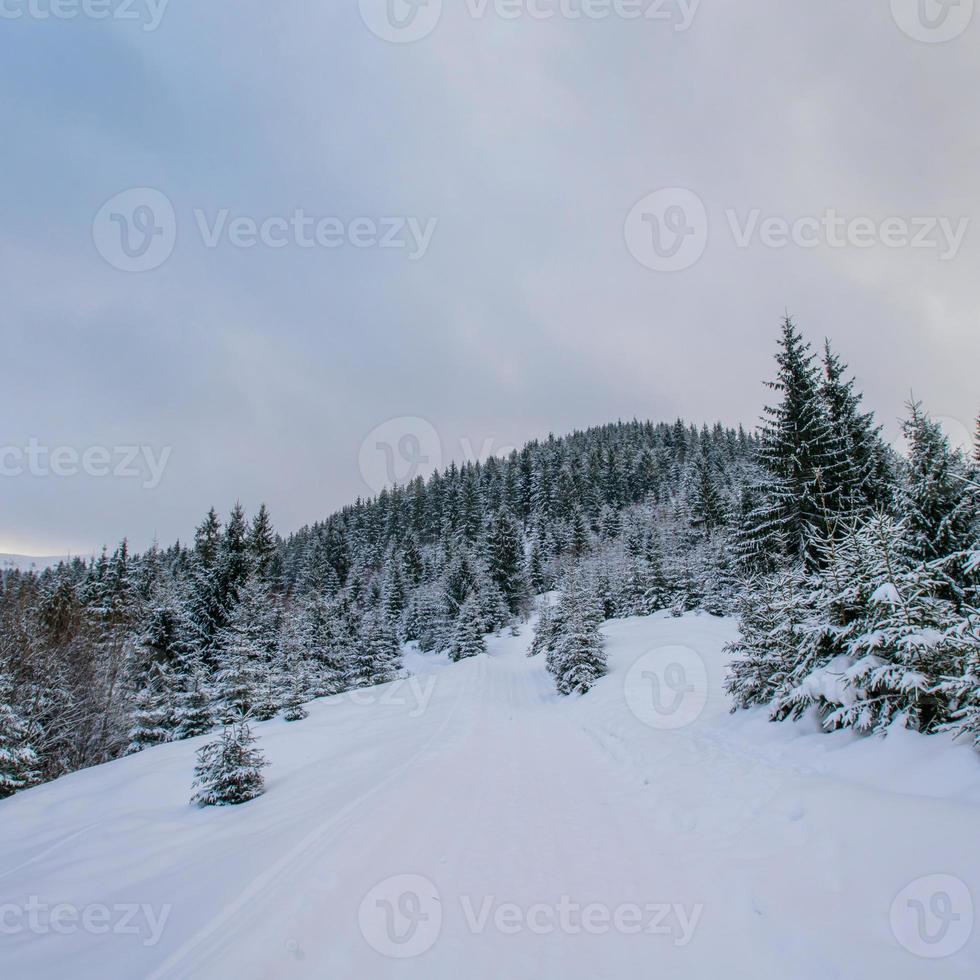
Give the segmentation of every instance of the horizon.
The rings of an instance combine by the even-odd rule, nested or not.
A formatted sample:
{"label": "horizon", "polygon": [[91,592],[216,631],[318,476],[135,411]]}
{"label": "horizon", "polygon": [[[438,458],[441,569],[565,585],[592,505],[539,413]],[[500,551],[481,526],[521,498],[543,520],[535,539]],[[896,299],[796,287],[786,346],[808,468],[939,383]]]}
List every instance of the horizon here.
{"label": "horizon", "polygon": [[[134,552],[143,553],[155,544],[164,548],[180,543],[186,545],[193,540],[194,530],[212,505],[223,520],[239,498],[223,504],[213,502],[202,507],[199,515],[185,533],[165,542],[154,534],[143,545],[130,534],[124,534],[114,542],[108,541],[75,549],[42,551],[20,551],[6,546],[0,537],[0,557],[42,560],[80,558],[94,561],[103,550],[112,551],[125,539]],[[720,424],[727,429],[743,428],[749,433],[757,432],[759,420],[748,426],[744,422],[728,423],[722,420],[695,422],[681,418],[673,420],[637,417],[597,423],[565,432],[550,432],[528,438],[515,447],[505,447],[491,454],[500,459],[506,458],[512,448],[521,449],[525,444],[544,441],[551,436],[561,439],[579,432],[630,421],[669,425],[678,420],[698,429]],[[969,454],[973,447],[973,436],[962,420],[933,416],[940,424],[952,447]],[[319,515],[288,529],[279,526],[274,512],[269,511],[276,531],[284,539],[360,500],[368,500],[377,495],[377,489],[342,502]],[[477,455],[477,447],[464,435],[459,441],[460,455],[442,459],[438,470],[443,471],[452,463],[485,462],[489,454]],[[897,419],[890,439],[888,429],[874,413],[887,443],[899,453],[903,453],[905,444]],[[360,465],[362,485],[367,488],[366,480],[375,477],[377,468],[368,463],[368,470],[375,470],[366,474],[363,458]],[[385,453],[389,458],[393,449],[397,453],[398,436],[389,433]],[[252,514],[266,501],[258,501],[253,505],[245,506],[246,513]],[[418,473],[427,480],[436,469]],[[416,432],[408,432],[409,437],[416,437]],[[404,486],[406,482],[399,481],[397,485]]]}

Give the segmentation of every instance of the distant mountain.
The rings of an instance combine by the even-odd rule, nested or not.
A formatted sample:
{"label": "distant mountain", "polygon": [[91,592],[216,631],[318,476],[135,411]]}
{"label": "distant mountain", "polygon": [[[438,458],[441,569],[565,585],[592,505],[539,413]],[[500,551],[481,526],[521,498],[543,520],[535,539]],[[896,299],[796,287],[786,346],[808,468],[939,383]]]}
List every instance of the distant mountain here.
{"label": "distant mountain", "polygon": [[56,566],[61,561],[66,560],[66,556],[47,556],[41,557],[5,554],[0,553],[0,571],[11,570],[18,570],[22,572],[36,571],[40,572],[47,568]]}

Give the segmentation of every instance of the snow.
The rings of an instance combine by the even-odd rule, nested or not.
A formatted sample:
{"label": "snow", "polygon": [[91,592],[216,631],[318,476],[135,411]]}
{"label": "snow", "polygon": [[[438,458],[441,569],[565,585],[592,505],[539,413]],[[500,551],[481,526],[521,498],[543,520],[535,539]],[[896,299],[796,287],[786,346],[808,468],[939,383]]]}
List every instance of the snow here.
{"label": "snow", "polygon": [[[488,653],[459,663],[409,651],[410,678],[312,703],[306,721],[255,724],[258,746],[269,760],[265,795],[239,807],[196,809],[188,804],[196,750],[207,737],[164,746],[65,777],[0,803],[0,976],[20,979],[173,977],[242,978],[550,978],[630,980],[641,977],[808,980],[939,977],[953,979],[980,976],[980,938],[969,933],[980,892],[980,770],[971,747],[895,728],[886,739],[822,733],[815,719],[772,725],[762,711],[728,713],[723,645],[737,634],[733,620],[660,614],[604,625],[609,671],[586,697],[558,698],[541,656],[526,658],[532,631],[489,638]],[[938,888],[960,918],[909,933],[908,909],[944,910],[928,903]]]}
{"label": "snow", "polygon": [[886,582],[877,588],[871,597],[871,601],[877,603],[893,605],[899,605],[901,601],[898,591],[892,582]]}
{"label": "snow", "polygon": [[814,670],[803,679],[800,686],[809,697],[815,700],[822,698],[832,704],[849,705],[854,703],[855,697],[853,687],[848,683],[853,663],[852,659],[844,654],[834,658],[824,667]]}

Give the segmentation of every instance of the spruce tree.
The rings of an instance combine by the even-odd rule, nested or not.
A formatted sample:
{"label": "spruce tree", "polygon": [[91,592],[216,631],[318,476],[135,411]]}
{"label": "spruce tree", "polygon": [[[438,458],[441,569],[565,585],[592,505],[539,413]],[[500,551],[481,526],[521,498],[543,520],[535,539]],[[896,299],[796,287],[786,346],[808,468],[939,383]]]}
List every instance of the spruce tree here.
{"label": "spruce tree", "polygon": [[181,740],[205,734],[211,731],[215,724],[214,711],[212,705],[212,693],[208,686],[207,680],[201,665],[192,665],[184,675],[183,687],[177,694],[174,716],[175,729],[173,734],[174,740]]}
{"label": "spruce tree", "polygon": [[217,636],[217,669],[214,679],[220,719],[226,723],[239,716],[248,716],[254,713],[264,718],[272,717],[278,709],[270,692],[270,660],[276,648],[278,636],[276,611],[262,584],[254,577],[242,589],[241,598],[231,614],[228,625]]}
{"label": "spruce tree", "polygon": [[198,763],[195,769],[194,793],[190,802],[200,807],[235,805],[257,798],[265,791],[262,771],[268,764],[261,752],[253,746],[257,741],[246,721],[240,721],[225,728],[220,738],[205,745],[198,751]]}
{"label": "spruce tree", "polygon": [[930,419],[919,402],[909,402],[909,419],[904,424],[905,435],[909,443],[907,482],[900,502],[913,557],[926,562],[964,553],[975,543],[977,532],[977,505],[962,455],[951,450],[948,440],[937,423]]}
{"label": "spruce tree", "polygon": [[962,652],[959,661],[942,679],[935,692],[942,696],[950,719],[944,727],[958,736],[969,738],[976,748],[980,749],[980,607],[971,606],[965,610],[963,618],[953,626],[947,640]]}
{"label": "spruce tree", "polygon": [[701,531],[708,534],[725,524],[727,513],[726,503],[717,481],[716,466],[705,447],[694,464],[687,493],[687,499],[691,525]]}
{"label": "spruce tree", "polygon": [[500,510],[492,519],[487,536],[487,563],[490,577],[502,594],[511,613],[517,613],[527,598],[528,588],[524,573],[524,551],[522,531],[514,517],[508,511]]}
{"label": "spruce tree", "polygon": [[276,546],[275,535],[266,505],[262,503],[252,523],[248,537],[248,549],[253,570],[260,580],[268,582],[270,578]]}
{"label": "spruce tree", "polygon": [[805,601],[811,593],[812,586],[799,564],[789,563],[776,573],[747,580],[736,604],[739,620],[739,639],[724,648],[731,658],[725,687],[734,704],[734,709],[769,705],[771,710],[785,713],[804,708],[793,698],[797,688],[796,675],[802,659],[801,638],[808,619]]}
{"label": "spruce tree", "polygon": [[479,605],[474,596],[470,596],[464,601],[453,627],[452,637],[449,648],[450,659],[455,662],[487,652],[483,626],[483,616]]}
{"label": "spruce tree", "polygon": [[13,699],[13,687],[9,681],[0,674],[0,799],[7,797],[21,789],[29,787],[40,779],[38,755],[30,743],[27,727]]}
{"label": "spruce tree", "polygon": [[538,618],[535,624],[532,641],[527,653],[527,657],[533,657],[542,653],[551,654],[556,647],[560,624],[555,607],[548,603],[546,599],[542,599],[538,606]]}
{"label": "spruce tree", "polygon": [[894,477],[891,464],[892,455],[881,439],[879,426],[875,424],[873,414],[861,411],[862,396],[856,390],[854,377],[846,380],[847,367],[825,340],[821,392],[838,446],[842,465],[837,473],[839,498],[844,515],[857,515],[875,510],[890,510],[894,502]]}
{"label": "spruce tree", "polygon": [[595,593],[579,572],[571,571],[565,581],[559,611],[561,625],[552,666],[558,692],[564,695],[587,693],[606,672],[607,666],[600,632],[601,614]]}
{"label": "spruce tree", "polygon": [[205,569],[210,569],[216,562],[220,548],[221,538],[221,522],[213,506],[209,511],[205,519],[195,532],[195,551]]}
{"label": "spruce tree", "polygon": [[810,345],[805,342],[789,316],[784,321],[777,359],[777,378],[767,386],[779,395],[779,404],[765,408],[758,459],[764,473],[754,490],[755,506],[742,529],[743,550],[752,548],[777,555],[783,548],[790,558],[802,558],[812,565],[818,561],[815,541],[836,532],[837,522],[847,517],[848,505],[843,489],[847,461],[821,394],[821,382]]}
{"label": "spruce tree", "polygon": [[402,666],[401,651],[393,626],[379,611],[366,616],[362,624],[356,651],[353,658],[353,668],[352,681],[354,687],[364,687],[384,684],[396,679]]}
{"label": "spruce tree", "polygon": [[283,719],[289,722],[304,720],[309,715],[304,705],[306,700],[305,692],[307,684],[299,665],[292,665],[292,670],[282,680],[282,686],[283,694],[281,699]]}
{"label": "spruce tree", "polygon": [[171,740],[176,724],[176,700],[173,674],[164,667],[154,664],[143,688],[136,695],[128,752],[132,754]]}

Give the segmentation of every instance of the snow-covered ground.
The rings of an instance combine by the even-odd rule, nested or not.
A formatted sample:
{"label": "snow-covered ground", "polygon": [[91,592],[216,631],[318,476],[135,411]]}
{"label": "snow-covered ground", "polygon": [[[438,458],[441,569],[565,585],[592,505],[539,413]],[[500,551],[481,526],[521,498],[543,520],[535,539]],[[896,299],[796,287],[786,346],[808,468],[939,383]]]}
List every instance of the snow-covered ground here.
{"label": "snow-covered ground", "polygon": [[412,679],[315,703],[307,721],[255,725],[268,760],[266,796],[238,808],[198,810],[188,805],[197,738],[63,778],[0,803],[0,976],[7,978],[358,978],[569,978],[627,980],[644,977],[764,980],[980,977],[980,944],[971,901],[980,899],[980,768],[972,748],[897,731],[884,741],[818,733],[812,724],[770,725],[759,714],[730,715],[723,691],[723,644],[735,634],[734,622],[695,615],[617,621],[604,626],[611,671],[586,698],[557,699],[541,658],[525,658],[531,629],[490,640],[488,655],[452,666],[442,657],[408,656]]}

